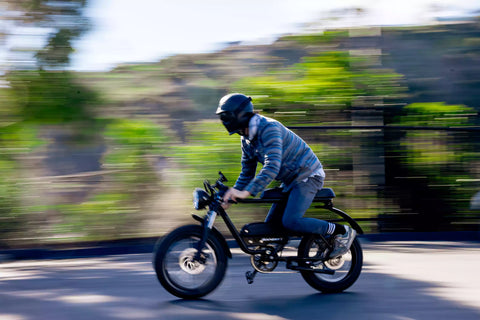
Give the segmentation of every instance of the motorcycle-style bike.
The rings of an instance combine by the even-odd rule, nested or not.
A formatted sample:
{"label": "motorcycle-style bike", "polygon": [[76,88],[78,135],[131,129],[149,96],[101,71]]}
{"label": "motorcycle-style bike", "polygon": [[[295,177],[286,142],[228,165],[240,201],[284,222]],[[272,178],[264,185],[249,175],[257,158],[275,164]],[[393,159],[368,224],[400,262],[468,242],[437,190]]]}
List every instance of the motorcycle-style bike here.
{"label": "motorcycle-style bike", "polygon": [[[310,286],[322,292],[329,293],[340,292],[350,287],[358,278],[362,269],[363,255],[359,241],[355,239],[348,252],[340,257],[329,258],[334,246],[334,237],[311,234],[302,234],[294,233],[273,224],[262,222],[246,224],[239,232],[232,222],[227,213],[222,207],[223,196],[228,189],[225,176],[219,171],[220,178],[213,185],[204,180],[204,189],[196,188],[193,194],[195,210],[209,209],[203,218],[193,214],[193,218],[201,224],[181,226],[157,241],[154,251],[153,264],[158,280],[166,290],[177,297],[189,299],[199,298],[212,292],[221,282],[225,276],[228,260],[232,255],[226,239],[214,226],[215,218],[220,215],[241,250],[251,256],[252,271],[246,272],[247,283],[253,283],[256,273],[273,273],[279,262],[284,262],[287,269],[298,271]],[[362,229],[349,215],[333,206],[332,199],[336,196],[331,188],[322,188],[313,200],[315,207],[325,209],[339,216],[356,230],[358,234],[363,234]],[[243,203],[274,203],[286,200],[286,194],[279,188],[265,190],[259,198],[238,200]],[[283,255],[285,248],[299,242],[294,255]]]}

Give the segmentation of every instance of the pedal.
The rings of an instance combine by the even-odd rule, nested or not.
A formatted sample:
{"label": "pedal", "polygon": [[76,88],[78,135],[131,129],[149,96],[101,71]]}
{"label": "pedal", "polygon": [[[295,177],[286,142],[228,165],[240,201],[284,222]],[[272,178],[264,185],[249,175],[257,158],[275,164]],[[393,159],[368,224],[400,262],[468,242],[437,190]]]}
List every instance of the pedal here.
{"label": "pedal", "polygon": [[258,272],[257,270],[252,271],[254,272],[250,271],[247,271],[245,275],[246,277],[246,279],[248,284],[252,284],[254,281],[254,279],[255,277]]}

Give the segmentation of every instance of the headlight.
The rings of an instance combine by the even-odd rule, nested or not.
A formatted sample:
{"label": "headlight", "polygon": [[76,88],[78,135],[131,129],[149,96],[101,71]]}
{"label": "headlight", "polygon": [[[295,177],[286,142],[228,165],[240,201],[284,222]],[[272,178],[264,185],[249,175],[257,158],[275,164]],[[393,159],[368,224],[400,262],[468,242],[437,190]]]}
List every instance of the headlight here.
{"label": "headlight", "polygon": [[201,210],[205,208],[209,203],[210,201],[210,197],[206,191],[202,189],[198,188],[196,188],[193,193],[193,204],[195,209],[197,210]]}

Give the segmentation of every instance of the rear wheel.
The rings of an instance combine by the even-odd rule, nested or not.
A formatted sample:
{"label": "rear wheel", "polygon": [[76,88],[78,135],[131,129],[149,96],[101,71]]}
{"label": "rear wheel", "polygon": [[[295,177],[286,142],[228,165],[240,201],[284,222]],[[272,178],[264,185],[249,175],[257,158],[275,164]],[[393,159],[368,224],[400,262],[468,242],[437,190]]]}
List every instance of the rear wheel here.
{"label": "rear wheel", "polygon": [[158,280],[167,291],[178,297],[190,299],[204,296],[211,292],[220,284],[224,277],[227,265],[227,258],[220,242],[213,234],[210,234],[200,255],[197,254],[197,246],[201,238],[203,227],[196,225],[187,225],[179,228],[173,231],[158,242],[155,247],[153,263]]}
{"label": "rear wheel", "polygon": [[[315,262],[310,265],[313,269],[333,270],[334,274],[319,273],[312,271],[301,270],[301,274],[305,281],[312,287],[325,293],[335,293],[343,291],[351,286],[357,279],[361,272],[363,261],[363,253],[358,239],[354,239],[350,249],[347,253],[340,257],[322,262],[322,261]],[[298,257],[304,259],[319,258],[326,254],[327,247],[321,239],[315,236],[303,237],[298,249]]]}

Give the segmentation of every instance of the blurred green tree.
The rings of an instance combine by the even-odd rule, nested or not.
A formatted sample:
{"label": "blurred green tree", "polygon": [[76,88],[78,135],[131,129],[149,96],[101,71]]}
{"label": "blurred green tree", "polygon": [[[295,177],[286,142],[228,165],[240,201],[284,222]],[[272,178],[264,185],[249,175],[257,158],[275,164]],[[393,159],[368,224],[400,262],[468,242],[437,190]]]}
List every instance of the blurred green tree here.
{"label": "blurred green tree", "polygon": [[[0,242],[7,241],[10,235],[26,227],[21,221],[29,211],[23,200],[23,188],[18,187],[28,169],[20,157],[42,143],[36,132],[44,125],[76,124],[80,129],[79,122],[92,122],[94,118],[89,109],[98,102],[96,93],[77,83],[70,72],[63,70],[69,63],[72,50],[72,41],[76,39],[88,29],[88,20],[82,16],[86,1],[82,0],[61,1],[55,0],[18,0],[1,2],[6,12],[2,15],[7,21],[5,37],[16,37],[19,45],[10,49],[12,60],[9,70],[3,75],[5,85],[0,88],[0,111],[3,121],[0,127],[0,162],[2,199],[9,199],[2,206],[2,219],[0,225],[3,232]],[[31,40],[35,37],[46,39],[46,45],[33,45],[42,41]],[[77,130],[76,138],[85,134]],[[17,229],[9,227],[15,225]]]}
{"label": "blurred green tree", "polygon": [[90,28],[89,20],[83,15],[83,11],[87,4],[88,0],[8,0],[2,2],[7,11],[6,18],[14,23],[14,28],[23,27],[28,27],[37,29],[39,34],[46,38],[45,44],[43,48],[31,48],[36,59],[36,63],[39,68],[49,67],[56,69],[67,66],[70,61],[70,55],[73,51],[72,43]]}
{"label": "blurred green tree", "polygon": [[[105,118],[101,107],[104,103],[95,89],[82,84],[77,74],[67,70],[75,41],[89,29],[90,25],[84,14],[87,0],[11,0],[2,2],[7,10],[4,16],[10,20],[7,36],[20,37],[20,46],[10,50],[13,57],[10,70],[4,76],[6,85],[0,88],[0,112],[3,121],[0,127],[0,203],[2,207],[0,223],[0,244],[16,232],[25,232],[26,224],[22,224],[21,217],[30,212],[45,218],[37,218],[28,224],[36,230],[30,236],[47,236],[58,233],[67,234],[82,230],[81,237],[109,238],[121,235],[127,225],[132,229],[141,219],[138,215],[142,202],[152,191],[158,181],[154,161],[159,153],[158,149],[163,143],[164,132],[153,122],[127,118],[121,119],[110,113]],[[70,203],[68,196],[60,199],[53,183],[48,184],[57,200],[44,199],[44,203],[28,206],[18,185],[29,170],[19,155],[27,153],[42,142],[37,131],[47,131],[66,133],[61,147],[70,150],[86,150],[105,146],[106,154],[101,161],[110,174],[96,189],[90,186],[82,202]],[[30,38],[23,39],[19,32],[23,28]],[[51,167],[55,167],[56,159],[47,157]],[[63,173],[71,166],[67,163],[64,169],[56,171]],[[76,170],[65,174],[78,174]],[[91,179],[84,178],[88,186]],[[50,199],[48,190],[43,190]],[[31,41],[32,37],[36,37],[38,41]],[[68,161],[75,161],[72,155]],[[79,178],[73,184],[83,181]],[[53,219],[46,218],[53,215]]]}

